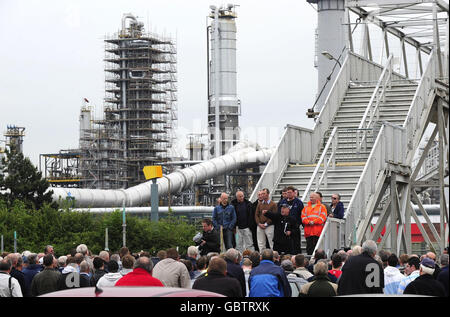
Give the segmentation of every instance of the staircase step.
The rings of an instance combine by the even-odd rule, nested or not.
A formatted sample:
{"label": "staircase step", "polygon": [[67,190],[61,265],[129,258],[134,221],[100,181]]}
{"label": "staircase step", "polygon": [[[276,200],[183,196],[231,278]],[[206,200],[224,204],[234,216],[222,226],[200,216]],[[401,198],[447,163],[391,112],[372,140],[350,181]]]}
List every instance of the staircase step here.
{"label": "staircase step", "polygon": [[[397,95],[401,94],[414,96],[417,86],[409,86],[407,87],[394,87],[396,88],[386,90],[386,95],[390,96],[391,95]],[[346,93],[346,97],[348,97],[356,95],[367,95],[371,96],[373,94],[375,87],[371,88],[349,88]]]}
{"label": "staircase step", "polygon": [[[336,126],[341,129],[357,129],[359,126],[359,121],[358,123],[338,122],[333,124],[333,129],[335,125]],[[405,120],[384,120],[389,122],[395,125],[402,126],[404,121]]]}
{"label": "staircase step", "polygon": [[[359,178],[360,176],[362,171],[345,171],[329,170],[328,173],[328,177],[334,179],[345,179],[350,178],[348,179]],[[310,180],[308,179],[312,176],[312,172],[308,174],[306,173],[290,172],[286,172],[283,177],[282,180],[287,179],[296,179],[300,181],[301,180],[307,179],[308,182]]]}
{"label": "staircase step", "polygon": [[[348,107],[340,108],[338,111],[336,115],[345,114],[350,114],[359,115],[360,113],[361,117],[365,113],[366,109],[366,107],[360,107],[354,106],[356,107]],[[390,107],[392,106],[386,107],[380,107],[380,112],[382,113],[386,113],[399,111],[407,113],[409,111],[410,105],[405,105],[407,106],[402,106]]]}
{"label": "staircase step", "polygon": [[[363,170],[365,165],[365,162],[361,162],[355,163],[356,162],[348,163],[342,162],[344,163],[337,164],[337,168],[341,171],[348,172],[358,170]],[[307,168],[312,170],[313,171],[316,165],[317,164],[289,164],[287,170],[288,171],[303,170]]]}
{"label": "staircase step", "polygon": [[[368,88],[375,89],[375,88],[377,84],[376,82],[370,83],[364,83],[352,82],[354,83],[350,83],[349,89],[366,89]],[[391,85],[391,89],[395,89],[408,88],[417,87],[418,85],[417,83],[405,82],[392,82]]]}
{"label": "staircase step", "polygon": [[[413,99],[409,99],[399,99],[395,100],[391,99],[386,99],[386,101],[382,103],[381,107],[386,106],[409,106],[411,103]],[[356,106],[367,107],[368,104],[370,100],[369,99],[363,100],[365,99],[354,99],[352,100],[343,100],[341,104],[341,106],[351,106],[349,105]]]}
{"label": "staircase step", "polygon": [[[341,202],[343,202],[345,208],[347,207],[350,201],[354,191],[353,189],[351,192],[328,191],[323,190],[325,189],[320,188],[319,191],[322,193],[323,197],[323,201],[326,205],[331,203],[331,195],[338,193],[341,197]],[[281,191],[276,193],[275,192],[271,195],[271,199],[276,202],[279,202],[281,198]],[[299,192],[299,194],[300,200],[303,195],[305,189],[304,187],[302,188],[298,188]],[[307,203],[309,199],[309,195],[308,195],[303,203],[305,204]]]}
{"label": "staircase step", "polygon": [[[406,118],[406,114],[392,114],[386,115],[380,114],[378,122],[379,121],[386,121],[390,122],[394,121],[395,122],[403,122]],[[358,127],[361,122],[362,118],[363,117],[359,118],[355,116],[352,117],[349,115],[345,116],[340,116],[335,118],[333,124],[340,123],[357,123]],[[366,124],[369,123],[369,118],[365,119]]]}
{"label": "staircase step", "polygon": [[[328,185],[327,188],[332,189],[337,189],[342,187],[343,186],[347,186],[356,187],[357,184],[359,180],[359,178],[350,179],[345,181],[338,178],[330,179],[329,177],[328,181]],[[297,188],[302,188],[306,187],[309,182],[309,180],[305,182],[300,182],[297,180],[286,179],[286,180],[283,179],[278,185],[277,189],[281,190],[285,187],[289,186],[293,186]],[[325,187],[325,184],[321,186]],[[334,182],[336,184],[331,184]],[[314,185],[316,183],[313,183],[313,187]]]}
{"label": "staircase step", "polygon": [[[365,102],[369,102],[372,96],[370,95],[365,95],[355,94],[353,95],[346,95],[343,100],[343,102],[360,102],[358,101]],[[410,94],[398,94],[396,95],[386,95],[385,97],[386,101],[412,101],[414,95]]]}
{"label": "staircase step", "polygon": [[[417,88],[417,86],[412,86],[410,87],[403,87],[391,89],[386,90],[386,96],[396,96],[400,95],[409,96],[413,96]],[[368,95],[370,98],[373,94],[374,90],[374,88],[361,89],[357,90],[359,89],[349,88],[351,89],[348,89],[345,97],[352,97],[356,95]]]}

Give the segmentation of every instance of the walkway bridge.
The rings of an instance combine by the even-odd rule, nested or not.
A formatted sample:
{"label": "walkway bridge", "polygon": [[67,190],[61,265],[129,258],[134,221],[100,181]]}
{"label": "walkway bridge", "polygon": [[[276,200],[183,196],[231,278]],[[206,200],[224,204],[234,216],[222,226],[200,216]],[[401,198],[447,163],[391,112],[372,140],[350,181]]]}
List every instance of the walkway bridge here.
{"label": "walkway bridge", "polygon": [[[250,199],[255,201],[259,189],[268,188],[274,200],[278,201],[285,186],[292,185],[304,191],[300,197],[305,204],[311,191],[321,191],[325,198],[334,193],[339,193],[346,209],[344,220],[328,218],[315,249],[324,248],[329,256],[333,250],[362,243],[367,239],[380,240],[380,246],[398,254],[411,252],[411,221],[416,223],[429,246],[435,240],[439,246],[436,251],[440,254],[448,243],[448,205],[443,190],[448,184],[448,4],[440,1],[429,1],[425,7],[421,1],[379,1],[375,11],[370,11],[370,1],[346,1],[347,20],[350,26],[350,13],[358,16],[364,28],[363,56],[354,52],[352,34],[349,30],[346,56],[312,130],[287,124],[283,135]],[[426,44],[407,34],[404,27],[395,28],[382,20],[388,13],[409,16],[409,26],[416,25],[427,26],[432,39]],[[418,196],[421,191],[434,186],[440,188],[440,223],[438,229],[433,225]],[[386,54],[384,64],[373,62],[368,27],[370,23],[380,26],[385,37],[384,45]],[[415,45],[420,66],[420,78],[409,77],[404,43]],[[388,48],[387,33],[399,37],[401,43],[399,52],[400,58],[394,57],[394,50]],[[428,153],[433,146],[436,153],[433,166],[424,173],[424,162],[430,166]],[[431,16],[430,20],[425,23],[411,18],[412,13]],[[403,74],[394,71],[394,61],[404,61]],[[419,213],[423,216],[432,232],[430,237],[419,219]],[[426,134],[429,140],[420,154],[417,150]],[[446,18],[442,24],[438,14],[443,13]],[[420,213],[415,212],[413,203],[418,205]],[[408,24],[401,20],[396,22],[400,26]],[[427,62],[422,63],[422,56],[426,56]],[[445,52],[441,42],[445,38]],[[440,27],[446,23],[447,31]]]}

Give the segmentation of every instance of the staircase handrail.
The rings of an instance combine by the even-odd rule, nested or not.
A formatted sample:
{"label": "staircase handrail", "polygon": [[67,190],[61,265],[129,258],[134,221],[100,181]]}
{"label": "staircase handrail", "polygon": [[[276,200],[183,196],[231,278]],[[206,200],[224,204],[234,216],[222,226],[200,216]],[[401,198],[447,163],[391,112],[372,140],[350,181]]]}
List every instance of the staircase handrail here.
{"label": "staircase handrail", "polygon": [[418,144],[422,136],[422,131],[418,130],[419,127],[423,125],[428,113],[423,113],[430,110],[430,99],[433,99],[436,93],[434,87],[436,86],[435,82],[438,72],[437,57],[437,53],[434,48],[430,54],[430,58],[419,82],[405,121],[404,122],[403,126],[407,131],[407,137],[409,142],[408,151],[408,162],[412,162],[416,147],[412,144]]}
{"label": "staircase handrail", "polygon": [[[331,161],[334,169],[335,165],[335,159],[337,147],[337,131],[338,127],[334,127],[330,136],[323,151],[311,177],[307,186],[306,187],[302,197],[302,201],[306,201],[307,196],[312,186],[314,181],[316,181],[316,186],[315,191],[318,191],[323,180],[325,177],[325,183],[326,181],[327,173]],[[327,158],[327,153],[332,145],[332,152],[328,160]],[[321,175],[319,180],[319,171],[322,164],[324,165]]]}
{"label": "staircase handrail", "polygon": [[[269,189],[271,196],[282,175],[290,162],[308,162],[311,160],[312,140],[313,131],[312,130],[288,124],[285,129],[279,142],[272,154],[270,159],[265,168],[249,199],[252,202],[257,199],[257,192],[262,189],[265,188]],[[297,147],[301,147],[302,151],[297,151]]]}
{"label": "staircase handrail", "polygon": [[[374,91],[366,108],[365,112],[359,125],[359,129],[370,129],[373,127],[375,114],[378,122],[379,116],[379,109],[381,100],[385,101],[385,97],[386,91],[387,86],[391,87],[391,80],[393,69],[393,54],[390,54],[385,66],[381,74]],[[357,151],[360,152],[361,151],[361,147],[367,137],[366,132],[363,132],[363,136],[360,140],[359,131],[357,134]],[[366,123],[367,118],[370,113],[369,122]]]}
{"label": "staircase handrail", "polygon": [[365,214],[367,203],[376,189],[377,179],[380,173],[383,173],[389,162],[403,165],[405,162],[404,152],[403,150],[406,145],[406,130],[399,126],[394,125],[387,122],[383,122],[370,154],[348,206],[344,217],[346,220],[346,238],[349,242],[354,243],[358,240],[355,231],[359,226],[361,221],[365,218]]}
{"label": "staircase handrail", "polygon": [[[314,255],[318,248],[324,249],[329,259],[331,255],[331,251],[336,250],[342,248],[345,242],[341,240],[342,234],[343,229],[341,228],[345,226],[345,220],[331,217],[328,217],[326,221],[323,229],[320,236],[312,254]],[[337,238],[331,236],[330,231],[335,228],[338,234]]]}

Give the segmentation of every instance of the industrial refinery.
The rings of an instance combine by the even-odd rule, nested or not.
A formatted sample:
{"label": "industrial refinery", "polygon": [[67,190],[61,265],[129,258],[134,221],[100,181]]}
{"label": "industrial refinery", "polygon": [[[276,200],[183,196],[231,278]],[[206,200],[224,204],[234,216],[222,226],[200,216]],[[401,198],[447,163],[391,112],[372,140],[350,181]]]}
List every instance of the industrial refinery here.
{"label": "industrial refinery", "polygon": [[[317,31],[310,36],[315,42],[314,66],[317,71],[317,90],[311,92],[313,103],[291,110],[309,120],[314,128],[296,126],[287,118],[283,133],[276,146],[266,147],[243,137],[241,124],[245,102],[238,91],[239,69],[236,61],[240,51],[239,33],[240,5],[229,4],[205,6],[206,26],[198,36],[204,38],[207,104],[198,106],[207,122],[206,130],[199,133],[192,131],[187,136],[187,156],[180,155],[175,149],[179,107],[178,90],[179,69],[177,56],[180,52],[176,36],[149,31],[139,12],[123,13],[121,20],[117,20],[118,32],[103,36],[105,85],[102,116],[98,118],[88,97],[80,96],[78,148],[70,149],[63,143],[59,152],[40,154],[40,170],[51,185],[54,201],[71,200],[75,209],[102,213],[125,207],[130,213],[149,214],[154,211],[152,184],[156,184],[160,211],[165,213],[170,209],[181,214],[210,215],[221,192],[232,194],[241,189],[251,202],[257,201],[258,190],[268,189],[272,200],[279,202],[283,188],[291,185],[298,189],[300,200],[307,202],[312,191],[320,191],[326,199],[338,192],[345,207],[345,217],[341,220],[329,218],[316,245],[328,252],[370,239],[399,254],[401,250],[410,254],[413,242],[424,241],[442,252],[448,243],[448,197],[449,31],[449,3],[442,0],[353,1],[349,0],[305,0],[317,16]],[[5,133],[4,147],[14,144],[23,150],[25,128],[11,125]],[[144,166],[161,166],[163,176],[153,180],[145,179]],[[300,86],[305,79],[302,74],[296,74]],[[273,110],[284,105],[281,97],[280,104],[273,104]],[[276,85],[282,84],[278,79],[268,78]],[[292,52],[300,59],[302,52]]]}

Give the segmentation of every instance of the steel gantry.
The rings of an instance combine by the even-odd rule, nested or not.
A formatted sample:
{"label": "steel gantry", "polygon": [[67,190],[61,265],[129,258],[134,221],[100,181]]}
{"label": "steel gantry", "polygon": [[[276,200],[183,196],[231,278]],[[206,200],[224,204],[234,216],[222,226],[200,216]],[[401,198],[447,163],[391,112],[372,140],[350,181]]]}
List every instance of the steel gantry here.
{"label": "steel gantry", "polygon": [[[252,195],[253,200],[258,190],[265,187],[271,190],[273,199],[279,198],[282,187],[291,184],[304,191],[302,198],[307,200],[311,191],[321,191],[325,198],[339,192],[347,210],[343,221],[329,218],[315,248],[324,248],[329,254],[335,249],[361,244],[368,239],[377,240],[382,247],[398,254],[402,251],[412,253],[411,224],[415,222],[429,247],[440,254],[448,243],[448,203],[445,196],[448,185],[448,152],[449,46],[448,42],[449,10],[448,2],[437,0],[347,0],[319,1],[307,1],[318,5],[318,17],[326,9],[343,10],[342,24],[329,26],[327,30],[320,28],[317,35],[321,44],[321,31],[333,32],[333,28],[346,30],[343,56],[330,56],[339,65],[338,72],[316,117],[313,131],[288,125],[279,144],[271,158]],[[439,188],[440,221],[432,221],[418,195],[428,188]],[[337,47],[320,47],[324,56]],[[436,155],[429,156],[431,147]],[[435,167],[424,169],[424,165]]]}

